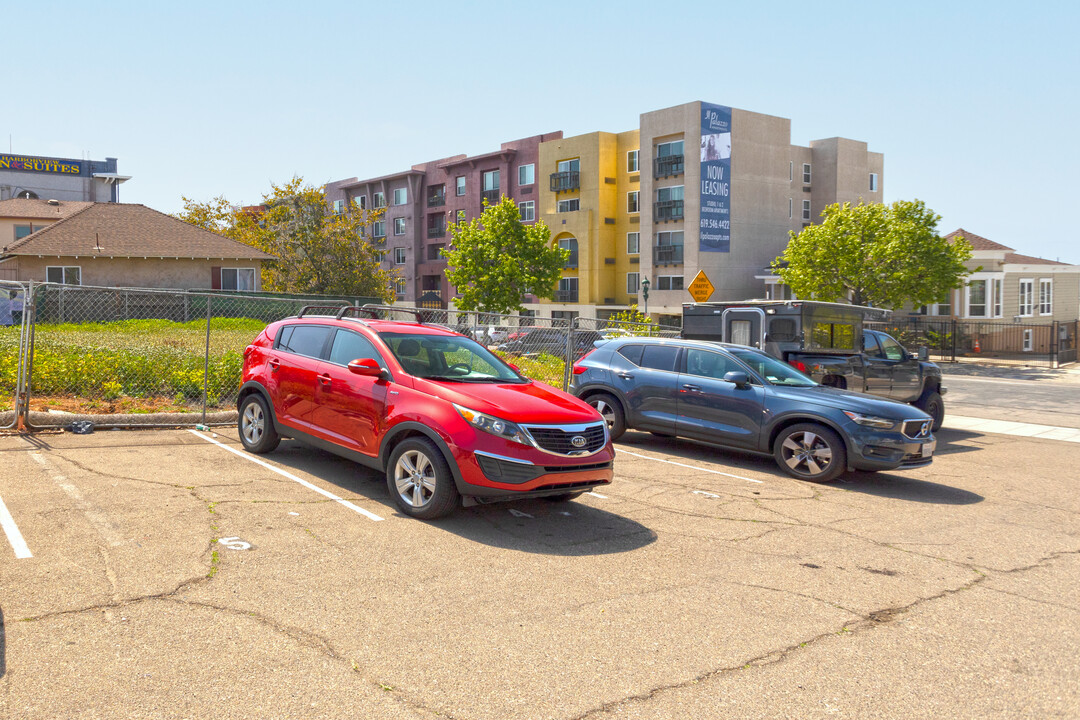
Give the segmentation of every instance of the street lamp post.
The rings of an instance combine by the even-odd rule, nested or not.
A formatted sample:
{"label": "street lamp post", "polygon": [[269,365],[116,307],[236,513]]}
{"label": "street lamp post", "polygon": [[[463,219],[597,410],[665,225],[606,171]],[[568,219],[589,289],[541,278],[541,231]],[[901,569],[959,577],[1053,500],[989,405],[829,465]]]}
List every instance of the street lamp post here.
{"label": "street lamp post", "polygon": [[644,315],[648,318],[648,304],[650,281],[646,278],[641,281],[642,296],[644,307]]}

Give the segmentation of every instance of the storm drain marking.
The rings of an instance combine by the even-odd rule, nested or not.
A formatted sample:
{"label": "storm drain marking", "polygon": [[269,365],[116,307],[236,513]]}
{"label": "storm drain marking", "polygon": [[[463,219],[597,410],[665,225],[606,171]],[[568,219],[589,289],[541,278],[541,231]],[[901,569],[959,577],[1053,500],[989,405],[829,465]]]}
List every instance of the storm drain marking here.
{"label": "storm drain marking", "polygon": [[189,432],[234,454],[241,458],[259,465],[269,470],[289,479],[334,501],[374,521],[382,521],[383,518],[313,484],[299,477],[272,465],[262,460],[258,459],[194,430],[189,429]]}
{"label": "storm drain marking", "polygon": [[16,559],[23,559],[32,558],[32,554],[27,545],[13,518],[4,503],[2,498],[0,498],[0,524],[10,543],[15,553]]}
{"label": "storm drain marking", "polygon": [[652,457],[636,453],[621,448],[617,450],[617,454],[624,454],[640,458],[673,465],[697,471],[720,475],[753,483],[763,484],[763,481],[749,478],[711,469],[694,466],[669,460]]}

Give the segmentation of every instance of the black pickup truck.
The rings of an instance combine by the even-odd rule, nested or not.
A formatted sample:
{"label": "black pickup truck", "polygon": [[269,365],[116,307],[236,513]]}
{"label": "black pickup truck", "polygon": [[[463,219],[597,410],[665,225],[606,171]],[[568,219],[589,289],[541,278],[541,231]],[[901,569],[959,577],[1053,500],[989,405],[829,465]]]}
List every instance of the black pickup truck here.
{"label": "black pickup truck", "polygon": [[683,306],[683,337],[689,339],[712,340],[757,347],[787,362],[822,384],[886,397],[913,405],[932,415],[935,431],[940,428],[945,413],[941,370],[937,365],[911,353],[886,333],[864,328],[864,321],[887,320],[888,311],[875,308],[811,301],[769,301],[756,300],[734,303],[691,303]]}

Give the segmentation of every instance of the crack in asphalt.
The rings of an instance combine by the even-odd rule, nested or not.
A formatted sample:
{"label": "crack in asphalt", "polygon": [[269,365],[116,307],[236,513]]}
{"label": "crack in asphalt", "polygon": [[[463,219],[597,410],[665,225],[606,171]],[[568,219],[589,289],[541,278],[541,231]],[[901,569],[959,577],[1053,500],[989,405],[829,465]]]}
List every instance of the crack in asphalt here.
{"label": "crack in asphalt", "polygon": [[[960,586],[943,590],[936,594],[918,599],[906,605],[882,608],[865,614],[851,613],[860,618],[857,622],[846,624],[838,630],[823,632],[807,640],[758,655],[741,664],[710,670],[682,682],[658,686],[647,691],[602,704],[576,716],[570,720],[585,720],[623,707],[652,700],[664,694],[702,683],[735,672],[784,662],[790,655],[801,650],[811,648],[825,640],[840,635],[858,635],[889,623],[906,613],[925,604],[975,588],[993,576],[980,573],[978,577]],[[1003,571],[997,574],[1013,574],[1047,566],[1060,557],[1080,554],[1080,550],[1054,552],[1029,565]],[[776,591],[808,597],[788,590]]]}

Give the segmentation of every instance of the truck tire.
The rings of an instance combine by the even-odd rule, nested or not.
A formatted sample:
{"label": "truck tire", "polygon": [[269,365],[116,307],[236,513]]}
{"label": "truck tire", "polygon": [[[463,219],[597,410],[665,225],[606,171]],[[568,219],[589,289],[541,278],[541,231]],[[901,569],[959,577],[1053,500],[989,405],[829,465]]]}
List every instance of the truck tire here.
{"label": "truck tire", "polygon": [[932,430],[936,432],[941,428],[945,413],[943,400],[940,394],[933,390],[928,390],[913,404],[931,416],[933,420]]}

